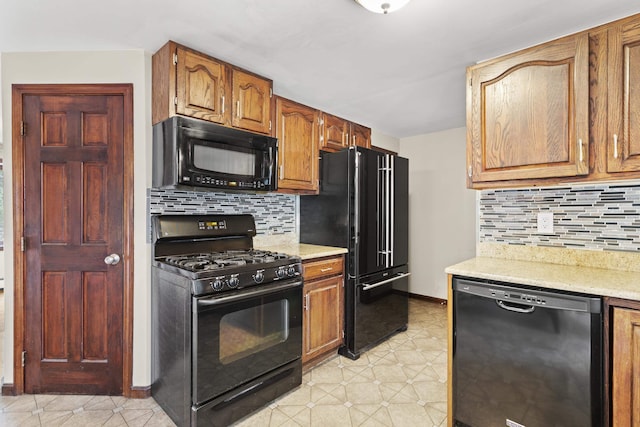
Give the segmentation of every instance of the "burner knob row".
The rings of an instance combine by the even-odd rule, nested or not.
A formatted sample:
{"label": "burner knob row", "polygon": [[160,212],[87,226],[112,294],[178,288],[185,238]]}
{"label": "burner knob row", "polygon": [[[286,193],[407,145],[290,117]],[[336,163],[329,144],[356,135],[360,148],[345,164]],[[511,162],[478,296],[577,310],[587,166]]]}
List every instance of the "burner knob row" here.
{"label": "burner knob row", "polygon": [[230,288],[237,288],[240,282],[237,274],[233,274],[228,280],[225,276],[217,277],[209,283],[214,291],[221,291],[226,285]]}
{"label": "burner knob row", "polygon": [[297,270],[295,265],[289,265],[288,267],[286,266],[277,267],[276,274],[277,278],[281,279],[287,277],[292,277],[298,274],[299,274]]}

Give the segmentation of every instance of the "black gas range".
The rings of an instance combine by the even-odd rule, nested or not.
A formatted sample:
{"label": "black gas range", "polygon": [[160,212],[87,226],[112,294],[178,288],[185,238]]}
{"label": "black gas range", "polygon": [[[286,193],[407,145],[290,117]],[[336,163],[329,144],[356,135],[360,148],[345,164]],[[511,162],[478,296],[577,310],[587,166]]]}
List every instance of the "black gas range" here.
{"label": "black gas range", "polygon": [[301,383],[302,321],[302,279],[300,258],[281,253],[253,249],[255,225],[252,215],[161,215],[152,218],[153,235],[152,296],[153,376],[152,395],[178,426],[227,425],[259,408]]}

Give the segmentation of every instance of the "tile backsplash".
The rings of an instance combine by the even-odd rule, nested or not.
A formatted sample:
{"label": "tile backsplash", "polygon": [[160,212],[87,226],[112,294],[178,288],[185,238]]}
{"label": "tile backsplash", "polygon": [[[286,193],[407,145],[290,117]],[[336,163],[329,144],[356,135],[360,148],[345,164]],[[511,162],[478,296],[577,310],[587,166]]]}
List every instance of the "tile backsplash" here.
{"label": "tile backsplash", "polygon": [[280,235],[288,233],[297,233],[297,196],[291,195],[271,193],[261,194],[189,191],[166,189],[147,189],[148,215],[165,214],[252,214],[256,223],[256,229],[257,235]]}
{"label": "tile backsplash", "polygon": [[[547,188],[535,188],[500,190],[481,190],[479,204],[479,241],[520,245],[562,247],[593,250],[640,251],[640,181],[622,184],[597,184]],[[537,232],[537,216],[538,212],[552,212],[554,219],[554,232],[546,234]]]}

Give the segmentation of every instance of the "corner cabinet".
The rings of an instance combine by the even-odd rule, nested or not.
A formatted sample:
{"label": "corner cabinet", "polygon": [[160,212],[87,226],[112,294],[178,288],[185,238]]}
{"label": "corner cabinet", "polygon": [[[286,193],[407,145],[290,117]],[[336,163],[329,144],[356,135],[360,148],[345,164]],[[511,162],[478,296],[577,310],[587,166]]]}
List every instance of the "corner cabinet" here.
{"label": "corner cabinet", "polygon": [[302,360],[303,364],[315,363],[334,353],[343,341],[343,315],[344,259],[342,255],[303,261],[303,274],[304,282],[303,299],[303,347]]}
{"label": "corner cabinet", "polygon": [[567,37],[471,67],[467,71],[467,159],[468,187],[477,187],[480,183],[537,178],[570,177],[589,174],[589,40],[586,32],[578,35]]}
{"label": "corner cabinet", "polygon": [[307,192],[315,194],[318,190],[318,185],[320,118],[320,112],[314,109],[281,97],[275,97],[275,135],[278,139],[278,161],[279,165],[278,182],[278,190],[292,190],[299,193]]}
{"label": "corner cabinet", "polygon": [[171,41],[152,56],[152,123],[157,123],[175,115],[183,115],[265,134],[271,134],[271,115],[272,81]]}
{"label": "corner cabinet", "polygon": [[371,129],[361,125],[357,124],[327,113],[323,113],[321,119],[321,129],[320,149],[326,151],[333,152],[342,150],[351,146],[360,146],[366,148],[371,148]]}
{"label": "corner cabinet", "polygon": [[640,171],[640,43],[640,16],[633,19],[615,22],[608,29],[608,88],[608,125],[609,133],[606,137],[607,151],[607,172],[635,172]]}
{"label": "corner cabinet", "polygon": [[618,427],[631,427],[637,425],[640,414],[640,384],[637,380],[640,376],[640,310],[627,308],[613,307],[612,346],[611,362],[612,366],[611,417],[611,425]]}

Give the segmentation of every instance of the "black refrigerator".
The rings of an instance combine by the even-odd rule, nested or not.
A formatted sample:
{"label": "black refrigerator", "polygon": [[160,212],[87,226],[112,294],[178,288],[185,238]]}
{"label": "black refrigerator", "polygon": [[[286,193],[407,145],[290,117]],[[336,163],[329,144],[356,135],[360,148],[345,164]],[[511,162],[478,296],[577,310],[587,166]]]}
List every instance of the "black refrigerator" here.
{"label": "black refrigerator", "polygon": [[408,159],[370,149],[352,147],[335,153],[321,151],[320,166],[320,194],[300,197],[300,242],[347,248],[345,288],[345,341],[338,353],[356,360],[362,351],[378,343],[398,331],[406,330],[408,319],[408,186]]}

